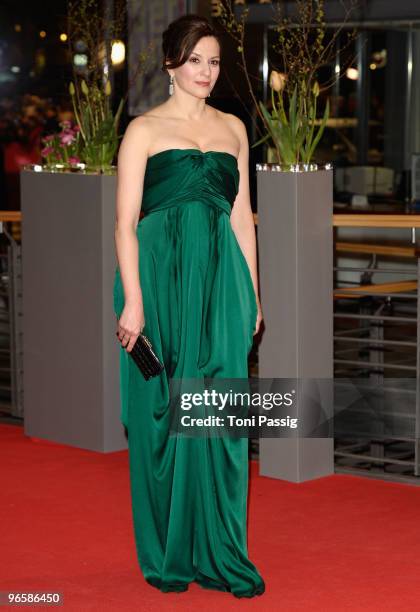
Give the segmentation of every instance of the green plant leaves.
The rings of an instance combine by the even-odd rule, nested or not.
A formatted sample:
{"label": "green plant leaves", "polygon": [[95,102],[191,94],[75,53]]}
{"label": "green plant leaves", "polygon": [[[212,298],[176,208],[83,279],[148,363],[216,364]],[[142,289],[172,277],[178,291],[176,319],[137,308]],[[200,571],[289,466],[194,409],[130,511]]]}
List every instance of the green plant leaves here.
{"label": "green plant leaves", "polygon": [[[329,100],[327,100],[322,120],[316,132],[317,99],[319,95],[319,88],[306,88],[306,94],[299,92],[296,84],[291,95],[286,91],[278,92],[276,105],[273,89],[271,95],[272,109],[270,113],[261,100],[259,105],[267,133],[251,146],[256,145],[271,139],[280,155],[278,162],[289,165],[301,163],[310,163],[324,131],[330,112]],[[285,110],[283,95],[288,100],[288,111]]]}
{"label": "green plant leaves", "polygon": [[75,84],[83,95],[77,95],[77,89],[73,86],[72,99],[76,120],[80,128],[83,144],[80,154],[82,161],[91,167],[102,171],[111,166],[117,150],[119,138],[118,128],[125,99],[121,99],[114,116],[110,106],[110,86],[100,87],[94,84],[87,85],[83,79],[80,84]]}

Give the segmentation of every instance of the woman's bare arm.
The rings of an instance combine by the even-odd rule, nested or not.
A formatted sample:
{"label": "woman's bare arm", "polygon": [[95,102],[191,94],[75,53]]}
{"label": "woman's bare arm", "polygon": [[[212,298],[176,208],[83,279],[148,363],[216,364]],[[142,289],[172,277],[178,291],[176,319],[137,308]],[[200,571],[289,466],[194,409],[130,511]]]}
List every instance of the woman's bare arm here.
{"label": "woman's bare arm", "polygon": [[130,351],[144,324],[143,303],[139,272],[139,247],[136,232],[140,214],[143,189],[144,175],[147,162],[149,143],[149,135],[146,120],[139,116],[130,122],[125,132],[118,154],[116,215],[115,224],[115,241],[116,251],[125,298],[125,307],[119,322],[119,337],[123,344],[127,341],[126,348]]}
{"label": "woman's bare arm", "polygon": [[250,201],[249,180],[249,147],[246,129],[243,123],[239,118],[232,116],[234,119],[232,123],[240,142],[240,149],[238,157],[238,166],[240,174],[240,179],[238,193],[230,217],[232,228],[234,232],[249,267],[258,306],[258,314],[255,331],[257,334],[262,316],[261,306],[259,298],[255,225]]}

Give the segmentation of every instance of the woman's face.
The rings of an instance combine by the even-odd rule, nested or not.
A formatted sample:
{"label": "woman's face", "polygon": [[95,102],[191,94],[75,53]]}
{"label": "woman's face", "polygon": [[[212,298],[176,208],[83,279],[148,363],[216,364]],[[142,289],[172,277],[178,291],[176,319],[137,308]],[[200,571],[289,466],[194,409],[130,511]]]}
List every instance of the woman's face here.
{"label": "woman's face", "polygon": [[179,67],[173,70],[175,85],[175,92],[177,87],[196,97],[206,98],[213,88],[219,75],[220,69],[220,53],[219,44],[216,38],[212,36],[205,36],[199,40],[185,63]]}

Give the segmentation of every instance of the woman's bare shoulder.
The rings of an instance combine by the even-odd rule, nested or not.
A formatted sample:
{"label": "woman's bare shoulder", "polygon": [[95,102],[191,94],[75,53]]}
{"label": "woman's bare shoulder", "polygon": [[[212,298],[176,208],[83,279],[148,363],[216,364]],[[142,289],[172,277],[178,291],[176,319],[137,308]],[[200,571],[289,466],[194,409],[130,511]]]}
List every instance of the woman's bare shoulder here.
{"label": "woman's bare shoulder", "polygon": [[241,119],[235,115],[231,113],[224,112],[219,110],[217,110],[219,116],[221,120],[225,121],[228,127],[230,127],[238,136],[242,135],[244,130],[246,131],[245,125]]}
{"label": "woman's bare shoulder", "polygon": [[149,144],[154,140],[155,134],[159,126],[159,120],[163,115],[161,112],[162,105],[158,105],[131,119],[128,124],[126,130],[126,134],[132,134],[140,142]]}
{"label": "woman's bare shoulder", "polygon": [[217,110],[219,120],[223,122],[226,129],[224,132],[229,132],[233,135],[234,141],[236,138],[240,148],[243,144],[247,145],[247,133],[245,125],[241,119],[234,114],[221,111]]}
{"label": "woman's bare shoulder", "polygon": [[144,152],[146,155],[150,146],[154,139],[154,121],[144,113],[135,117],[130,120],[125,130],[123,142],[131,144],[128,146],[135,148],[137,152]]}
{"label": "woman's bare shoulder", "polygon": [[147,136],[151,128],[151,123],[150,119],[147,115],[143,114],[135,117],[130,120],[126,128],[126,132],[130,131],[139,135],[143,136]]}
{"label": "woman's bare shoulder", "polygon": [[129,121],[125,129],[123,141],[134,141],[139,143],[149,139],[150,128],[147,120],[142,116],[136,116]]}

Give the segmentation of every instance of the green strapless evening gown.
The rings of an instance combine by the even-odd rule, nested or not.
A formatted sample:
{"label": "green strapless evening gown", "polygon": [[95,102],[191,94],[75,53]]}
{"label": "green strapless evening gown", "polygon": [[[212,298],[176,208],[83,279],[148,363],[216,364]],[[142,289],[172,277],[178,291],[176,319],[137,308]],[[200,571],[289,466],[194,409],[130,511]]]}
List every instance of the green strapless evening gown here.
{"label": "green strapless evening gown", "polygon": [[[168,149],[149,157],[145,171],[142,206],[145,215],[138,224],[139,268],[145,315],[145,332],[166,368],[159,376],[145,381],[134,362],[124,348],[120,346],[121,419],[128,433],[132,506],[138,561],[146,581],[165,592],[187,590],[190,582],[195,581],[204,588],[228,591],[238,597],[250,597],[264,593],[264,580],[248,557],[246,530],[248,478],[248,439],[228,437],[197,438],[169,435],[168,403],[170,378],[198,378],[203,377],[248,378],[248,355],[252,345],[257,312],[256,298],[248,265],[231,226],[230,213],[239,187],[239,171],[236,157],[226,152],[191,149]],[[120,272],[117,265],[114,287],[114,309],[118,319],[125,304]]]}

